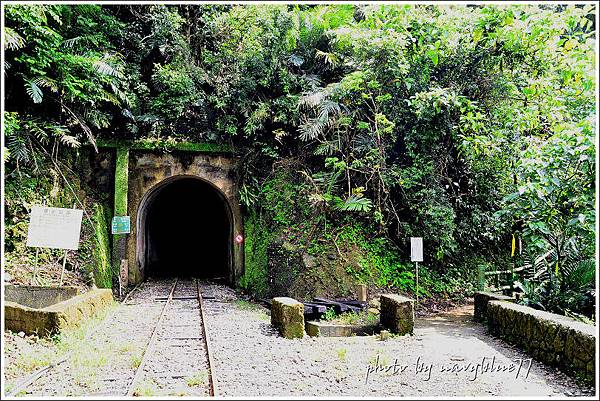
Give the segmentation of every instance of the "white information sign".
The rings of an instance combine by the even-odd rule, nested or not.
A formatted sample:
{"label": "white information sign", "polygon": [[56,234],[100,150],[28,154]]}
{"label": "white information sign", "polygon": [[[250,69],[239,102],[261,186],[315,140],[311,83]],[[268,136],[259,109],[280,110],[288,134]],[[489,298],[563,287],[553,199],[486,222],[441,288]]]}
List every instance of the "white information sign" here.
{"label": "white information sign", "polygon": [[81,225],[83,210],[37,206],[33,206],[30,215],[30,221],[28,229],[27,246],[33,247],[52,248],[75,250],[79,247]]}
{"label": "white information sign", "polygon": [[411,261],[416,262],[423,262],[423,241],[422,237],[411,237]]}

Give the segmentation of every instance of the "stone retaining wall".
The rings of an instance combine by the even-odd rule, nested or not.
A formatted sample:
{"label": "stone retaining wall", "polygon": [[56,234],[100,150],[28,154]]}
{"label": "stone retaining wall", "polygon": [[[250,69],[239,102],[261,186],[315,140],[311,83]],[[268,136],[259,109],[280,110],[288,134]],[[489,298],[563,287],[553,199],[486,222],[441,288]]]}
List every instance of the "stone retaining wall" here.
{"label": "stone retaining wall", "polygon": [[502,338],[508,342],[517,345],[537,360],[549,365],[558,367],[568,373],[587,382],[593,382],[595,377],[595,361],[596,349],[595,326],[586,324],[567,317],[537,310],[532,308],[503,301],[490,301],[487,305],[487,320],[491,333]]}
{"label": "stone retaining wall", "polygon": [[485,321],[487,317],[487,305],[490,300],[502,300],[511,302],[515,302],[515,299],[510,297],[498,294],[487,292],[476,292],[474,295],[474,316],[475,320],[480,321]]}

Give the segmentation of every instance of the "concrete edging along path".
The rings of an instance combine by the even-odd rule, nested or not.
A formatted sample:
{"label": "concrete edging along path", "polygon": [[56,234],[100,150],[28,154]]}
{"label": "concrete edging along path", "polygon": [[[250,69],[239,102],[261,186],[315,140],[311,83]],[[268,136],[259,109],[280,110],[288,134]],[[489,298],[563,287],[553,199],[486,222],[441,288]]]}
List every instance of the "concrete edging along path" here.
{"label": "concrete edging along path", "polygon": [[[50,304],[44,307],[30,307],[20,303],[7,301],[4,305],[5,321],[5,327],[16,332],[22,331],[28,334],[36,334],[40,336],[48,336],[67,328],[73,328],[79,326],[83,320],[94,316],[110,304],[113,300],[112,291],[108,289],[99,289],[95,288],[83,294],[73,296],[60,302]],[[54,300],[66,298],[66,296],[54,296]],[[53,301],[48,299],[44,304]],[[34,301],[31,305],[37,305]]]}

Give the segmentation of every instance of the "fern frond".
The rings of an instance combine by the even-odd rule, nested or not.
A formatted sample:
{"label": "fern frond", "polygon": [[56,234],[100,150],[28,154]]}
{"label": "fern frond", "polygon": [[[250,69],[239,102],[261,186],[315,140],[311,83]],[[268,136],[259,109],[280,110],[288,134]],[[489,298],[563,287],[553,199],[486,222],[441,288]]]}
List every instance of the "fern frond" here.
{"label": "fern frond", "polygon": [[80,144],[79,140],[74,136],[68,135],[64,134],[66,135],[59,136],[60,141],[65,145],[73,148],[77,148],[81,145]]}
{"label": "fern frond", "polygon": [[81,41],[85,37],[79,36],[76,37],[67,39],[63,41],[61,45],[68,48],[73,48],[75,44],[76,44]]}
{"label": "fern frond", "polygon": [[4,37],[5,35],[4,49],[17,50],[25,46],[25,41],[21,35],[14,30],[8,27],[4,27]]}
{"label": "fern frond", "polygon": [[18,134],[7,136],[7,147],[9,151],[12,158],[21,163],[25,163],[29,162],[30,158],[28,144],[28,138]]}
{"label": "fern frond", "polygon": [[317,49],[315,54],[315,58],[318,60],[322,61],[326,67],[333,68],[337,66],[340,62],[339,58],[335,53],[329,52],[325,52]]}
{"label": "fern frond", "polygon": [[325,142],[318,145],[314,152],[315,155],[325,155],[329,156],[333,155],[337,152],[339,151],[338,145],[337,141],[327,141],[329,142]]}
{"label": "fern frond", "polygon": [[372,201],[365,197],[356,195],[352,195],[347,198],[344,202],[336,207],[336,209],[344,211],[349,211],[368,212],[372,207]]}
{"label": "fern frond", "polygon": [[300,138],[301,140],[306,142],[317,138],[324,132],[325,128],[325,123],[318,118],[312,118],[307,120],[307,122],[299,126]]}

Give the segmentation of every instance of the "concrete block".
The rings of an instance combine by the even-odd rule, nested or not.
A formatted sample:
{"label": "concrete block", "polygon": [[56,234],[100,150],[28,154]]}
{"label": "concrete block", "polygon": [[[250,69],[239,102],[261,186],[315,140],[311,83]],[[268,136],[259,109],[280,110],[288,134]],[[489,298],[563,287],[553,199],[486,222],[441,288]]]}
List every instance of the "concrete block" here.
{"label": "concrete block", "polygon": [[366,285],[362,284],[361,284],[357,286],[357,297],[358,301],[362,302],[366,302],[367,300],[367,289]]}
{"label": "concrete block", "polygon": [[394,294],[383,294],[380,298],[381,308],[380,317],[381,325],[388,329],[393,333],[402,335],[410,333],[413,334],[414,324],[414,301],[409,298]]}
{"label": "concrete block", "polygon": [[308,321],[310,322],[306,322],[306,332],[309,336],[316,337],[348,337],[355,333],[354,326],[350,325],[337,325],[326,322]]}
{"label": "concrete block", "polygon": [[295,299],[287,297],[278,297],[272,299],[271,318],[271,324],[276,327],[277,327],[283,337],[290,339],[297,338],[303,338],[304,334],[304,305]]}

